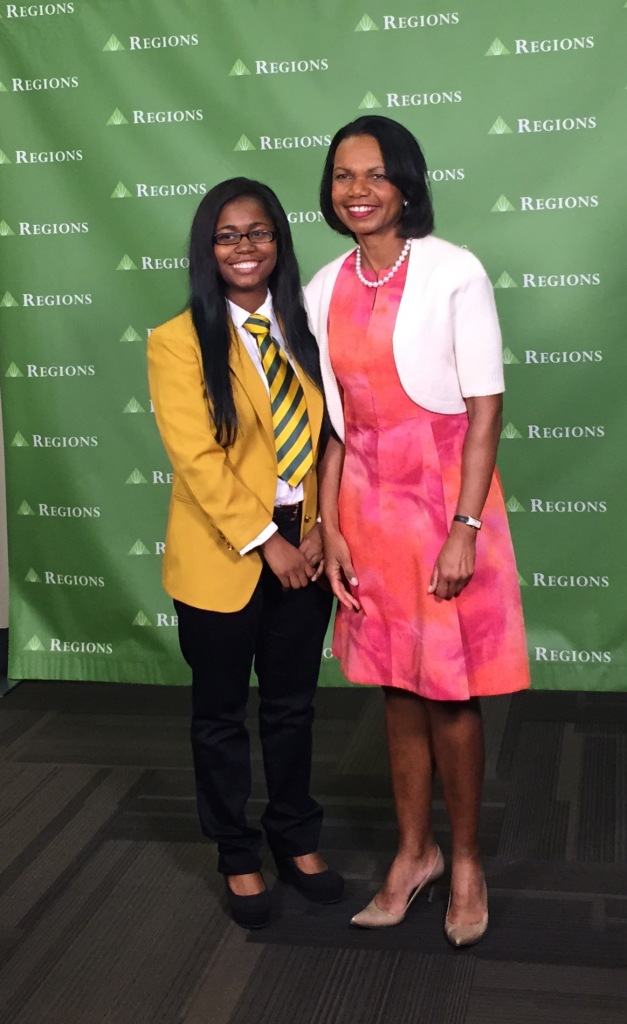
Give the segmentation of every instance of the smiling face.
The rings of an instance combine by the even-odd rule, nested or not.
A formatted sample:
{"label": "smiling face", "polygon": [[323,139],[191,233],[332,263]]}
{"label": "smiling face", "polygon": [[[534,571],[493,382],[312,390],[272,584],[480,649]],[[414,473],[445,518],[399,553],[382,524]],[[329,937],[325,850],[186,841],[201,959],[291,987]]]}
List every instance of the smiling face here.
{"label": "smiling face", "polygon": [[370,135],[348,137],[341,142],[335,154],[331,196],[334,210],[337,216],[354,235],[396,235],[396,230],[403,207],[403,194],[388,180],[380,147],[376,139]]}
{"label": "smiling face", "polygon": [[[242,237],[239,243],[232,245],[214,244],[214,252],[227,298],[250,312],[254,312],[265,301],[270,276],[275,268],[277,259],[277,240],[270,242],[252,242],[246,237]],[[233,232],[243,233],[262,229],[275,232],[275,227],[262,204],[256,199],[244,196],[224,205],[217,219],[214,234]]]}

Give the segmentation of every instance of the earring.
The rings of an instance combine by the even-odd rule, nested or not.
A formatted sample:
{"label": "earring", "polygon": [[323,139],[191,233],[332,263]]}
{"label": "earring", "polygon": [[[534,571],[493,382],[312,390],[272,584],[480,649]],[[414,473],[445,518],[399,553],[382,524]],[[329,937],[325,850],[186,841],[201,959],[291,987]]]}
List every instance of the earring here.
{"label": "earring", "polygon": [[404,200],[403,203],[403,207],[407,207],[408,205],[408,200]]}

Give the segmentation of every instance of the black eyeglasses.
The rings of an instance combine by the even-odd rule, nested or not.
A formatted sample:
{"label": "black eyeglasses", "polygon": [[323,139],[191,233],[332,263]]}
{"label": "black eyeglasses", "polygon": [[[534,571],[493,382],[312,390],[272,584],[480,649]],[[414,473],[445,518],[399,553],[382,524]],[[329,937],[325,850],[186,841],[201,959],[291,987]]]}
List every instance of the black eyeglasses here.
{"label": "black eyeglasses", "polygon": [[253,229],[247,232],[219,232],[213,236],[213,240],[214,244],[229,246],[237,245],[241,242],[242,238],[247,238],[252,244],[267,243],[274,241],[276,236],[275,232],[264,229]]}

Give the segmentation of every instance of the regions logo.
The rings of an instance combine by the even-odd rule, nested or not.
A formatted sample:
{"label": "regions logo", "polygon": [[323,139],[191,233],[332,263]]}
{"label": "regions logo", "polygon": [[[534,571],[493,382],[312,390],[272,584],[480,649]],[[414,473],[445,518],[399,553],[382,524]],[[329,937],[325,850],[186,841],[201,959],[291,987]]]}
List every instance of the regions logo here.
{"label": "regions logo", "polygon": [[526,511],[522,504],[515,496],[511,496],[506,503],[506,508],[508,512],[513,513],[517,513]]}
{"label": "regions logo", "polygon": [[98,437],[94,435],[84,436],[51,436],[32,434],[32,447],[37,448],[93,448],[99,445]]}
{"label": "regions logo", "polygon": [[165,257],[161,258],[145,256],[141,256],[141,270],[187,270],[189,267],[189,261],[188,257]]}
{"label": "regions logo", "polygon": [[139,610],[134,619],[132,620],[131,625],[142,627],[152,627],[153,623],[143,611]]}
{"label": "regions logo", "polygon": [[77,76],[70,77],[60,77],[31,79],[15,78],[12,79],[12,91],[17,92],[24,92],[69,89],[79,88],[79,81]]}
{"label": "regions logo", "polygon": [[599,363],[603,361],[603,354],[602,350],[586,350],[552,351],[525,350],[524,364],[529,365],[556,364],[582,364]]}
{"label": "regions logo", "polygon": [[533,424],[529,424],[527,428],[527,435],[528,439],[575,439],[579,440],[584,439],[598,439],[606,437],[605,427],[601,425],[550,426],[542,426]]}
{"label": "regions logo", "polygon": [[496,213],[514,212],[515,208],[506,196],[502,194],[491,208],[491,212]]}
{"label": "regions logo", "polygon": [[562,196],[557,197],[555,196],[540,198],[525,196],[520,196],[520,208],[522,212],[537,211],[569,210],[595,208],[599,206],[599,197],[596,195],[572,195],[564,197]]}
{"label": "regions logo", "polygon": [[131,124],[177,124],[203,121],[204,115],[202,109],[153,111],[135,110],[131,111],[131,122],[117,107],[106,121],[106,126],[118,126]]}
{"label": "regions logo", "polygon": [[41,236],[83,234],[89,233],[89,224],[85,222],[40,223],[19,222],[19,236]]}
{"label": "regions logo", "polygon": [[[328,58],[318,58],[314,59],[290,60],[279,61],[254,60],[254,74],[278,74],[316,72],[321,72],[329,70],[329,63]],[[228,77],[238,77],[249,76],[253,73],[239,58],[228,73]]]}
{"label": "regions logo", "polygon": [[150,270],[187,270],[189,267],[189,261],[188,257],[164,257],[160,258],[147,256],[139,257],[140,267],[135,263],[128,254],[125,254],[116,267],[117,271]]}
{"label": "regions logo", "polygon": [[199,37],[197,33],[188,34],[146,37],[134,36],[128,37],[128,47],[123,44],[115,35],[111,35],[103,47],[103,52],[119,52],[127,49],[131,51],[183,47],[194,47],[199,45]]}
{"label": "regions logo", "polygon": [[47,648],[36,634],[23,646],[22,650],[31,653],[48,651],[52,653],[74,653],[106,655],[113,654],[114,650],[113,643],[105,642],[78,640],[63,640],[59,638],[50,638]]}
{"label": "regions logo", "polygon": [[514,46],[514,55],[559,52],[567,52],[585,50],[594,48],[594,36],[584,36],[538,40],[516,39]]}
{"label": "regions logo", "polygon": [[511,350],[508,346],[503,351],[503,361],[504,365],[519,365],[520,361]]}
{"label": "regions logo", "polygon": [[131,625],[142,627],[152,627],[154,624],[157,628],[170,627],[178,627],[178,616],[170,613],[157,613],[154,623],[141,609],[132,621]]}
{"label": "regions logo", "polygon": [[73,365],[48,365],[26,364],[26,376],[13,361],[5,373],[5,377],[10,378],[24,377],[29,378],[77,378],[92,377],[96,375],[96,369],[93,364]]}
{"label": "regions logo", "polygon": [[508,289],[517,288],[518,286],[516,282],[507,271],[504,271],[493,284],[494,289]]}
{"label": "regions logo", "polygon": [[[172,471],[154,470],[150,474],[152,484],[165,484],[170,485],[173,481],[173,475]],[[138,468],[135,468],[125,482],[128,485],[135,485],[148,484],[148,480]]]}
{"label": "regions logo", "polygon": [[458,12],[443,13],[445,12],[425,15],[395,16],[383,16],[383,30],[394,30],[415,29],[454,26],[460,24],[460,16]]}
{"label": "regions logo", "polygon": [[[593,209],[599,207],[599,195],[572,195],[570,196],[557,196],[541,197],[521,196],[519,200],[519,212],[574,210],[583,209]],[[502,193],[491,208],[491,212],[498,213],[515,212],[516,206]]]}
{"label": "regions logo", "polygon": [[[399,30],[416,29],[449,26],[454,26],[460,23],[460,16],[458,12],[444,12],[425,15],[393,16],[387,15],[383,16],[383,30]],[[353,31],[362,32],[377,31],[379,27],[368,14],[364,14]]]}
{"label": "regions logo", "polygon": [[132,325],[129,325],[122,335],[119,340],[122,343],[127,343],[141,341],[142,339],[141,335],[138,333]]}
{"label": "regions logo", "polygon": [[488,131],[488,135],[497,135],[512,134],[512,130],[504,120],[499,116]]}
{"label": "regions logo", "polygon": [[54,448],[90,448],[97,447],[99,443],[97,436],[53,436],[33,434],[31,442],[28,442],[24,436],[18,430],[11,443],[12,447]]}
{"label": "regions logo", "polygon": [[589,286],[598,286],[601,282],[600,272],[593,273],[536,275],[528,273],[523,273],[523,288],[545,288]]}
{"label": "regions logo", "polygon": [[401,94],[397,92],[386,92],[384,104],[380,102],[372,92],[367,92],[358,105],[358,109],[373,109],[385,107],[389,108],[412,107],[419,107],[449,104],[454,104],[462,102],[462,90],[447,91],[419,92],[408,94]]}
{"label": "regions logo", "polygon": [[75,519],[80,518],[90,518],[97,519],[101,517],[101,508],[97,506],[62,506],[50,505],[46,503],[39,503],[35,511],[25,499],[17,510],[17,515],[24,516],[34,516],[38,515],[42,517],[61,518]]}
{"label": "regions logo", "polygon": [[127,555],[137,557],[148,556],[152,554],[159,556],[163,555],[165,551],[165,542],[161,541],[154,541],[150,548],[142,541],[144,540],[138,538],[127,552]]}
{"label": "regions logo", "polygon": [[25,582],[68,587],[105,588],[105,577],[82,574],[57,573],[50,571],[44,571],[41,577],[38,574],[32,567],[24,578]]}
{"label": "regions logo", "polygon": [[608,505],[606,500],[558,500],[548,501],[544,499],[532,498],[530,501],[530,511],[536,513],[606,513]]}
{"label": "regions logo", "polygon": [[138,268],[129,255],[125,254],[117,265],[116,270],[121,271],[136,271]]}
{"label": "regions logo", "polygon": [[[33,293],[23,293],[21,305],[26,308],[43,307],[49,307],[88,306],[92,304],[92,295],[88,293],[84,294],[67,294],[45,295],[37,295]],[[0,308],[20,307],[20,303],[15,299],[11,293],[6,291],[0,301]]]}
{"label": "regions logo", "polygon": [[[137,183],[133,186],[135,198],[164,198],[194,196],[202,196],[208,191],[205,183],[152,184],[144,183]],[[132,198],[133,194],[121,180],[111,194],[110,198],[117,199]]]}
{"label": "regions logo", "polygon": [[[83,151],[79,149],[74,150],[41,151],[35,151],[15,150],[15,160],[16,164],[40,164],[63,163],[81,162],[83,159]],[[4,153],[0,158],[0,163],[11,163]]]}
{"label": "regions logo", "polygon": [[[522,288],[553,288],[564,287],[597,286],[601,283],[600,273],[596,272],[561,274],[539,274],[524,272],[522,276]],[[505,270],[494,283],[494,289],[515,289],[519,287],[518,282]]]}
{"label": "regions logo", "polygon": [[50,642],[49,651],[55,653],[78,653],[96,655],[109,655],[114,653],[114,647],[112,643],[108,642],[102,642],[78,640],[63,640],[59,638],[50,638]]}
{"label": "regions logo", "polygon": [[550,133],[562,131],[566,132],[593,129],[597,128],[597,120],[596,116],[586,116],[582,117],[551,118],[542,120],[532,120],[528,118],[521,118],[517,119],[517,132],[521,134],[542,132],[545,133]]}
{"label": "regions logo", "polygon": [[512,422],[509,422],[503,429],[500,435],[501,439],[508,440],[518,439],[522,439],[522,435],[517,429]]}
{"label": "regions logo", "polygon": [[[514,55],[560,52],[569,52],[592,49],[595,45],[593,36],[572,37],[538,40],[518,39],[514,40],[513,49]],[[491,57],[511,56],[512,52],[497,36],[484,55]]]}
{"label": "regions logo", "polygon": [[533,587],[561,588],[598,589],[607,589],[610,585],[610,578],[606,575],[548,575],[544,573],[533,572]]}
{"label": "regions logo", "polygon": [[144,407],[139,403],[135,397],[132,397],[125,406],[121,412],[131,414],[136,414],[145,413]]}
{"label": "regions logo", "polygon": [[71,14],[75,13],[75,2],[66,2],[64,3],[44,3],[24,5],[10,4],[6,4],[6,18],[19,18]]}
{"label": "regions logo", "polygon": [[554,662],[588,664],[610,664],[612,661],[612,654],[608,651],[553,649],[536,645],[535,650],[535,658],[536,662]]}
{"label": "regions logo", "polygon": [[364,14],[353,31],[358,32],[363,32],[376,31],[379,27],[368,14]]}
{"label": "regions logo", "polygon": [[[568,131],[597,128],[597,120],[595,116],[585,117],[567,118],[559,119],[531,120],[527,118],[520,118],[516,121],[517,126],[516,131],[521,134],[542,132],[549,133],[560,131]],[[502,135],[513,134],[512,130],[502,117],[498,117],[487,133],[491,135]]]}
{"label": "regions logo", "polygon": [[125,481],[126,485],[138,485],[147,484],[147,480],[138,468],[135,468],[128,477]]}
{"label": "regions logo", "polygon": [[270,150],[281,150],[304,149],[328,147],[331,142],[331,134],[323,135],[310,135],[287,137],[273,137],[265,135],[258,138],[259,145],[257,146],[245,135],[241,135],[234,147],[234,151],[249,151],[259,149],[263,151]]}

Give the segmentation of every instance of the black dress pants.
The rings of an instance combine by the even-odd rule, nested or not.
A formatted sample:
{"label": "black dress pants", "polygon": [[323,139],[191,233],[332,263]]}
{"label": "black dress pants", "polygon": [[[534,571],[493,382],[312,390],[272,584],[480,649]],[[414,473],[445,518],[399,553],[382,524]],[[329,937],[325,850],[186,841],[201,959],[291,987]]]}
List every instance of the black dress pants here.
{"label": "black dress pants", "polygon": [[[264,564],[260,580],[248,604],[238,612],[224,613],[202,610],[175,600],[181,650],[192,671],[192,711],[191,736],[199,818],[203,832],[218,844],[218,870],[227,875],[259,871],[261,831],[247,822],[246,807],[251,788],[250,742],[245,720],[251,670],[254,665],[259,685],[259,728],[268,799],[261,821],[273,853],[278,857],[303,855],[317,850],[322,821],[322,807],[310,796],[313,708],[324,638],[330,617],[332,596],[315,583],[301,589],[284,591],[276,575]],[[282,535],[293,544],[299,544],[299,522],[278,525]]]}

